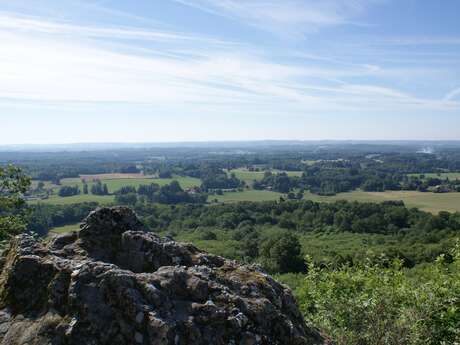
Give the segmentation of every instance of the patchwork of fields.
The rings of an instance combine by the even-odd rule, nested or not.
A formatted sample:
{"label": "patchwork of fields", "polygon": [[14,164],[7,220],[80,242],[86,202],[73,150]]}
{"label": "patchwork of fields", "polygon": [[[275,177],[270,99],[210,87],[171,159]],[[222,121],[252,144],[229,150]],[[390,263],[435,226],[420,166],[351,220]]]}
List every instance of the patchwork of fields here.
{"label": "patchwork of fields", "polygon": [[[148,178],[144,177],[140,178],[136,178],[132,176],[125,178],[120,178],[121,174],[105,174],[103,175],[97,175],[101,182],[107,185],[109,193],[113,193],[125,186],[130,186],[137,187],[141,185],[147,185],[153,183],[155,183],[161,186],[171,183],[173,181],[178,181],[183,189],[201,185],[201,180],[196,178],[179,176],[171,178]],[[62,186],[78,186],[82,192],[84,183],[82,182],[81,178],[66,178],[61,180],[61,185],[54,185],[46,182],[44,188],[52,190],[53,194],[47,199],[30,201],[30,203],[39,203],[37,202],[52,204],[70,204],[86,202],[97,202],[103,205],[112,203],[114,200],[114,195],[103,195],[83,194],[66,197],[61,197],[57,195],[59,190]],[[95,182],[86,182],[90,190],[92,186]]]}
{"label": "patchwork of fields", "polygon": [[[460,193],[437,193],[410,191],[397,191],[375,192],[354,191],[346,193],[341,193],[334,196],[319,196],[308,192],[304,193],[304,199],[320,202],[333,202],[339,200],[344,200],[364,202],[379,202],[391,200],[401,200],[409,207],[416,207],[428,212],[437,213],[441,211],[460,212]],[[138,187],[139,185],[155,183],[160,185],[164,185],[177,180],[184,189],[201,185],[201,180],[196,178],[179,176],[172,178],[152,178],[131,176],[127,178],[120,178],[120,175],[107,174],[98,176],[103,183],[107,184],[109,192],[113,193],[124,186],[131,186]],[[52,189],[54,193],[47,199],[39,201],[31,201],[31,203],[69,204],[94,201],[103,205],[113,203],[114,195],[99,196],[101,195],[84,194],[68,197],[58,197],[57,192],[61,186],[73,186],[77,185],[83,190],[83,183],[80,178],[69,178],[61,180],[60,186],[45,183],[45,188]],[[261,190],[247,189],[241,192],[226,192],[222,195],[210,195],[207,201],[212,202],[267,201],[278,200],[283,194],[277,192]],[[251,185],[253,181],[263,179],[264,171],[251,171],[244,169],[235,169],[228,172],[235,174],[240,179]],[[451,179],[460,178],[460,173],[444,173],[441,177],[447,177]],[[287,172],[292,176],[300,176],[302,172]],[[438,176],[438,174],[424,174],[428,176]],[[88,182],[89,189],[94,182]]]}

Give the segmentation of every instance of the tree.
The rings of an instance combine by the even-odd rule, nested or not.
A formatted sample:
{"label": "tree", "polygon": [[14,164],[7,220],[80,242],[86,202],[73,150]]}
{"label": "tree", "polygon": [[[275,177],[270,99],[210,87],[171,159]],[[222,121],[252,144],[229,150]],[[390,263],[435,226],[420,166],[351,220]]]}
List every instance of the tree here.
{"label": "tree", "polygon": [[260,250],[260,254],[264,265],[269,271],[282,273],[293,272],[299,272],[303,270],[304,266],[303,260],[301,254],[301,246],[297,237],[290,233],[284,233],[269,238],[264,242],[263,242]]}
{"label": "tree", "polygon": [[23,196],[30,188],[30,179],[25,175],[23,173],[21,169],[10,165],[6,167],[0,167],[0,240],[6,240],[11,236],[22,232],[26,227],[26,203]]}
{"label": "tree", "polygon": [[119,204],[120,205],[135,205],[137,202],[137,195],[134,193],[129,193],[125,194],[116,194],[115,197],[115,203]]}
{"label": "tree", "polygon": [[89,190],[88,192],[88,185],[85,183],[84,182],[83,189],[83,194],[88,194]]}
{"label": "tree", "polygon": [[91,188],[91,193],[95,195],[107,195],[109,194],[107,185],[106,184],[102,184],[100,180],[97,180],[96,183],[93,184]]}
{"label": "tree", "polygon": [[78,186],[73,186],[75,187],[69,186],[62,186],[57,194],[61,197],[67,197],[80,194],[80,190]]}

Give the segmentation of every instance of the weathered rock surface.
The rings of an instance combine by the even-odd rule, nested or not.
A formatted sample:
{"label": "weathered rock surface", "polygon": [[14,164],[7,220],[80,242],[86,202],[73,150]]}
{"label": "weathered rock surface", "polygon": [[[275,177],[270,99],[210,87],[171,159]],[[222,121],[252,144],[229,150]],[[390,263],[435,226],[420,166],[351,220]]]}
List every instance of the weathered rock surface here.
{"label": "weathered rock surface", "polygon": [[186,344],[209,345],[245,345],[268,344],[291,345],[322,344],[322,339],[316,332],[307,328],[289,290],[255,268],[241,265],[200,251],[193,246],[159,238],[154,234],[145,232],[135,214],[128,208],[101,208],[89,215],[83,224],[80,232],[62,235],[45,244],[25,234],[13,240],[1,259],[0,292],[0,344],[34,345],[45,344],[62,345],[121,344],[182,345]]}

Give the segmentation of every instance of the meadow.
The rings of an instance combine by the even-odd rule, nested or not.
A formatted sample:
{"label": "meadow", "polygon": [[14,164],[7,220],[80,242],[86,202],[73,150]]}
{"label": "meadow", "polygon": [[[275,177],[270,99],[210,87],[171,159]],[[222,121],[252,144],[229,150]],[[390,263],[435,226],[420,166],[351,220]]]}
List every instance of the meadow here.
{"label": "meadow", "polygon": [[[375,202],[377,203],[387,201],[403,201],[407,207],[416,207],[422,210],[436,214],[441,211],[460,212],[460,193],[438,193],[411,191],[366,192],[359,190],[350,192],[337,194],[333,196],[322,196],[306,192],[304,194],[304,199],[319,202],[332,202],[342,200],[364,202]],[[270,191],[249,189],[241,192],[226,192],[222,195],[213,195],[209,196],[208,201],[212,203],[216,198],[218,202],[260,201],[264,201],[279,200],[280,197],[286,197],[281,193]]]}
{"label": "meadow", "polygon": [[[114,200],[114,195],[104,195],[82,194],[66,197],[60,197],[58,194],[59,189],[63,186],[78,186],[82,192],[84,183],[82,182],[80,178],[66,178],[61,180],[61,185],[54,185],[47,182],[45,184],[45,189],[49,189],[53,191],[53,193],[48,199],[28,201],[32,204],[39,203],[65,205],[86,202],[97,202],[102,205],[111,204]],[[196,178],[188,177],[176,176],[172,178],[114,178],[111,176],[110,178],[101,180],[101,182],[107,185],[109,193],[114,193],[122,187],[127,186],[139,187],[139,185],[147,185],[153,183],[155,183],[161,186],[171,183],[173,181],[178,181],[183,189],[201,185],[201,180]],[[94,182],[88,182],[89,191]]]}
{"label": "meadow", "polygon": [[365,202],[380,202],[394,200],[403,201],[407,207],[416,207],[422,210],[436,214],[441,211],[460,212],[460,193],[438,193],[411,191],[397,191],[375,192],[366,192],[358,190],[352,192],[342,193],[332,196],[320,196],[306,192],[304,195],[304,199],[320,202],[331,202],[339,200],[343,200]]}
{"label": "meadow", "polygon": [[[161,186],[168,184],[175,180],[179,182],[179,183],[183,189],[189,188],[201,185],[201,180],[196,178],[179,176],[176,176],[172,178],[118,178],[101,179],[101,182],[107,185],[109,193],[114,193],[122,187],[127,186],[132,186],[137,188],[140,185],[147,185],[153,183],[157,184]],[[67,185],[72,186],[78,185],[82,189],[84,183],[78,178],[71,178],[67,179],[61,179],[61,185],[63,186]],[[94,182],[88,182],[88,186],[90,189]],[[55,186],[54,189],[59,189],[61,186]]]}
{"label": "meadow", "polygon": [[49,234],[50,235],[61,234],[73,231],[79,231],[80,227],[80,224],[78,223],[76,224],[65,225],[63,226],[57,227],[50,229]]}
{"label": "meadow", "polygon": [[[247,183],[245,184],[251,185],[254,180],[258,181],[263,179],[265,172],[266,171],[251,171],[247,169],[243,168],[238,168],[240,169],[235,169],[228,171],[229,174],[233,173],[239,179],[245,182]],[[302,175],[302,171],[287,171],[275,170],[271,170],[272,173],[279,173],[284,172],[289,176],[300,176]]]}
{"label": "meadow", "polygon": [[460,179],[460,172],[447,172],[445,173],[435,173],[415,174],[409,174],[409,176],[419,177],[422,175],[426,178],[437,178],[444,179],[448,178],[450,180],[456,180]]}
{"label": "meadow", "polygon": [[213,202],[216,200],[220,203],[227,203],[245,201],[265,201],[278,200],[283,194],[277,192],[261,190],[254,190],[250,189],[240,192],[226,192],[222,195],[211,195],[207,198],[209,202]]}
{"label": "meadow", "polygon": [[114,195],[104,195],[82,194],[73,196],[65,197],[61,197],[56,194],[48,196],[50,198],[39,200],[33,200],[29,201],[29,204],[36,204],[41,203],[45,204],[66,205],[81,203],[86,202],[97,202],[101,205],[107,205],[114,202]]}

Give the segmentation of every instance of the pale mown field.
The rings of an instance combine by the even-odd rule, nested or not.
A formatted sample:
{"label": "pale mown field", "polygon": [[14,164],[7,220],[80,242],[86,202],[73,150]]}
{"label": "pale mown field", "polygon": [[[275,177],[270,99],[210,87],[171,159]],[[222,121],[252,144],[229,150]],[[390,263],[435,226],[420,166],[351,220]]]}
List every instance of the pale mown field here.
{"label": "pale mown field", "polygon": [[455,180],[460,179],[460,172],[451,172],[447,173],[437,173],[417,174],[411,174],[408,176],[413,176],[418,177],[422,175],[426,178],[437,178],[444,179],[448,178],[451,180]]}
{"label": "pale mown field", "polygon": [[400,200],[404,202],[407,207],[416,207],[427,212],[438,213],[439,211],[460,212],[460,193],[438,193],[409,191],[397,191],[375,192],[353,191],[354,192],[342,193],[332,196],[320,196],[309,193],[305,193],[304,198],[309,200],[331,202],[329,201],[344,200],[366,202],[380,202],[392,200]]}
{"label": "pale mown field", "polygon": [[[321,196],[306,192],[303,199],[319,202],[332,202],[340,200],[356,201],[361,202],[379,202],[395,200],[404,202],[407,207],[416,207],[422,210],[436,214],[441,211],[460,212],[460,193],[438,193],[410,191],[365,192],[360,190],[351,192],[338,194],[334,196]],[[257,201],[279,200],[281,196],[285,197],[285,195],[280,193],[269,191],[247,190],[241,192],[226,192],[223,196],[211,195],[208,200],[213,202],[215,198],[219,202]]]}

